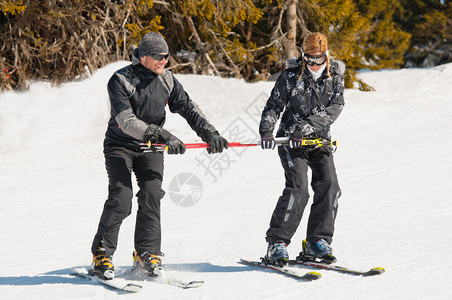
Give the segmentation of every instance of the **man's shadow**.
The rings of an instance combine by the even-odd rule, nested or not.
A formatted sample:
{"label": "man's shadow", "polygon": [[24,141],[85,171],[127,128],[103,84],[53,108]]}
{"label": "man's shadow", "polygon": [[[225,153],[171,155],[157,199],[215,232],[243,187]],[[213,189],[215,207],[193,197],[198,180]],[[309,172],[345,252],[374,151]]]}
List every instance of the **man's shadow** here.
{"label": "man's shadow", "polygon": [[17,286],[28,286],[48,284],[76,284],[78,280],[75,280],[74,276],[69,275],[73,273],[71,268],[66,268],[68,269],[63,269],[49,272],[41,275],[31,276],[12,276],[0,277],[0,286],[8,285]]}
{"label": "man's shadow", "polygon": [[[48,284],[78,284],[83,285],[90,284],[90,281],[74,274],[73,270],[76,268],[90,268],[85,266],[80,266],[72,268],[68,268],[52,271],[38,275],[32,276],[10,276],[0,277],[0,286],[4,286],[8,285],[15,286],[30,286]],[[250,271],[250,268],[243,266],[224,266],[214,265],[210,263],[185,263],[181,264],[164,264],[165,269],[169,271],[189,272],[206,273],[224,273],[237,272]],[[116,268],[118,271],[118,278],[121,278],[122,273],[126,274],[127,272],[131,270],[131,266],[120,266]]]}

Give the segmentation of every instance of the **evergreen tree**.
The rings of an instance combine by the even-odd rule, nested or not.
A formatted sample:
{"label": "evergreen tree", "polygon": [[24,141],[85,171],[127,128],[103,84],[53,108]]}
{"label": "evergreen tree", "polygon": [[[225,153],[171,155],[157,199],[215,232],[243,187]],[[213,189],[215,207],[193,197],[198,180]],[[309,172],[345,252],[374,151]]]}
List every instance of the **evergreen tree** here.
{"label": "evergreen tree", "polygon": [[411,35],[404,31],[395,23],[394,19],[396,15],[402,8],[399,0],[358,0],[357,4],[360,12],[371,26],[360,36],[360,45],[363,50],[364,59],[361,63],[361,68],[379,69],[384,68],[396,68],[403,65],[403,56],[409,45]]}
{"label": "evergreen tree", "polygon": [[[194,52],[198,52],[201,63],[202,73],[213,73],[217,75],[223,74],[237,77],[248,76],[246,68],[249,63],[253,61],[255,46],[249,39],[246,27],[256,23],[263,15],[251,0],[227,0],[223,1],[207,0],[200,1],[194,0],[182,0],[174,2],[167,8],[171,13],[165,19],[167,25],[171,22],[178,25],[166,28],[165,32],[172,36],[178,36],[176,40],[170,42],[172,48]],[[193,72],[193,64],[190,68]]]}
{"label": "evergreen tree", "polygon": [[429,67],[452,61],[452,2],[445,0],[428,0],[424,1],[418,0],[403,0],[400,2],[404,9],[399,13],[397,21],[404,30],[412,34],[412,38],[410,42],[410,47],[405,54],[405,66],[412,67]]}
{"label": "evergreen tree", "polygon": [[0,39],[4,41],[0,51],[0,89],[25,88],[29,79],[48,80],[55,83],[72,80],[116,60],[129,59],[131,52],[146,32],[155,31],[162,33],[166,38],[172,52],[168,66],[172,71],[238,77],[250,81],[267,79],[270,75],[284,70],[286,58],[299,55],[303,38],[310,32],[320,31],[327,36],[332,54],[347,63],[346,86],[371,89],[358,79],[356,71],[363,68],[377,69],[401,67],[407,61],[407,65],[434,65],[452,60],[452,9],[450,0],[269,0],[107,0],[46,0],[42,1],[24,0],[0,0]]}

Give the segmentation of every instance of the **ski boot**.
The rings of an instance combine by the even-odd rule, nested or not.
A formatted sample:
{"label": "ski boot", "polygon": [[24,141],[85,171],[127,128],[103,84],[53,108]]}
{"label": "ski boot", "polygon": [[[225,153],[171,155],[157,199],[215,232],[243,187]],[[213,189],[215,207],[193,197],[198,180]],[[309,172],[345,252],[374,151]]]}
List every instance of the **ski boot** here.
{"label": "ski boot", "polygon": [[[161,259],[159,255],[155,255],[150,253],[149,251],[145,251],[140,254],[135,250],[133,253],[133,270],[141,270],[145,272],[150,276],[163,276],[164,270],[161,265]],[[163,252],[159,254],[163,256]]]}
{"label": "ski boot", "polygon": [[99,247],[93,254],[93,261],[91,265],[93,273],[100,278],[106,280],[110,280],[114,278],[115,276],[114,267],[112,261],[112,257],[107,257],[105,251],[104,247]]}
{"label": "ski boot", "polygon": [[303,240],[302,246],[302,250],[296,260],[303,261],[310,261],[319,262],[327,264],[335,263],[338,260],[333,256],[332,251],[333,253],[332,247],[323,239],[321,239],[314,243]]}
{"label": "ski boot", "polygon": [[285,242],[279,241],[275,243],[270,242],[268,245],[267,252],[267,253],[263,259],[262,260],[263,263],[268,264],[279,266],[283,266],[288,264],[289,258],[287,250],[287,245]]}

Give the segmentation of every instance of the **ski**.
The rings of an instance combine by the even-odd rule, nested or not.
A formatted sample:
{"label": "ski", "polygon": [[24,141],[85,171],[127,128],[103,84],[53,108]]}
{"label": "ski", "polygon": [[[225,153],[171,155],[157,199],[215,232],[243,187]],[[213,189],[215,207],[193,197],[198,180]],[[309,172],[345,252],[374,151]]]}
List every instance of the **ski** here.
{"label": "ski", "polygon": [[159,267],[154,270],[154,275],[150,275],[138,269],[132,269],[130,272],[134,274],[132,276],[138,280],[149,279],[153,281],[177,287],[184,289],[196,288],[200,287],[204,284],[204,280],[198,280],[186,281],[170,277],[166,273],[164,267]]}
{"label": "ski", "polygon": [[102,279],[95,275],[92,271],[85,268],[77,268],[72,270],[72,273],[81,277],[91,280],[95,281],[109,287],[119,290],[123,291],[137,293],[135,292],[140,292],[142,290],[142,286],[122,279],[116,279],[106,280]]}
{"label": "ski", "polygon": [[201,280],[185,281],[173,278],[163,278],[161,279],[164,283],[184,289],[196,288],[201,287],[204,283],[205,282]]}
{"label": "ski", "polygon": [[149,279],[153,282],[161,283],[166,284],[184,289],[196,288],[201,287],[205,282],[201,280],[186,281],[166,276],[164,269],[160,267],[154,276],[150,276],[138,270],[132,270],[124,272],[115,278],[110,280],[106,280],[102,279],[95,275],[92,271],[85,268],[77,268],[72,270],[72,273],[81,277],[92,280],[96,281],[104,285],[120,290],[128,292],[138,292],[142,290],[142,286],[138,284],[133,283],[126,279],[120,277],[129,277],[136,281],[145,279]]}
{"label": "ski", "polygon": [[302,265],[318,269],[330,270],[352,275],[363,276],[371,276],[383,274],[385,271],[385,269],[381,267],[376,267],[366,271],[357,270],[348,267],[344,267],[333,264],[328,264],[320,262],[307,260],[289,260],[289,265]]}
{"label": "ski", "polygon": [[290,268],[286,267],[282,267],[268,264],[264,264],[263,262],[255,261],[250,260],[240,259],[240,263],[244,264],[263,268],[280,272],[286,275],[302,281],[312,281],[320,279],[322,276],[320,273],[316,272],[309,272],[304,274],[296,272],[296,271]]}

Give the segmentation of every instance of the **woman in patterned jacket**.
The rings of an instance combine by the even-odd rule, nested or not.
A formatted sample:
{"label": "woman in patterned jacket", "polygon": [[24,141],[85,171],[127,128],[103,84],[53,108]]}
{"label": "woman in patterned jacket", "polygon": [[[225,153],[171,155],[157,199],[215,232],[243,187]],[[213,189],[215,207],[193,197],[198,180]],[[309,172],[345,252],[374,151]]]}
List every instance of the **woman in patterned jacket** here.
{"label": "woman in patterned jacket", "polygon": [[306,239],[303,243],[300,255],[309,260],[322,260],[330,263],[336,261],[331,246],[338,205],[338,199],[341,195],[333,159],[333,150],[331,146],[316,147],[303,145],[303,138],[320,138],[328,141],[331,140],[330,126],[339,116],[344,105],[344,78],[345,64],[330,57],[326,37],[320,33],[311,33],[303,40],[303,54],[298,58],[294,67],[286,69],[278,78],[263,111],[259,129],[262,149],[273,149],[276,145],[273,133],[276,123],[282,114],[280,125],[276,137],[288,137],[288,144],[278,146],[278,153],[285,172],[285,187],[272,215],[269,229],[266,234],[268,247],[265,259],[270,264],[286,264],[289,258],[286,248],[299,225],[309,198],[308,187],[308,166],[312,171],[312,180],[311,184],[314,194],[308,222]]}

